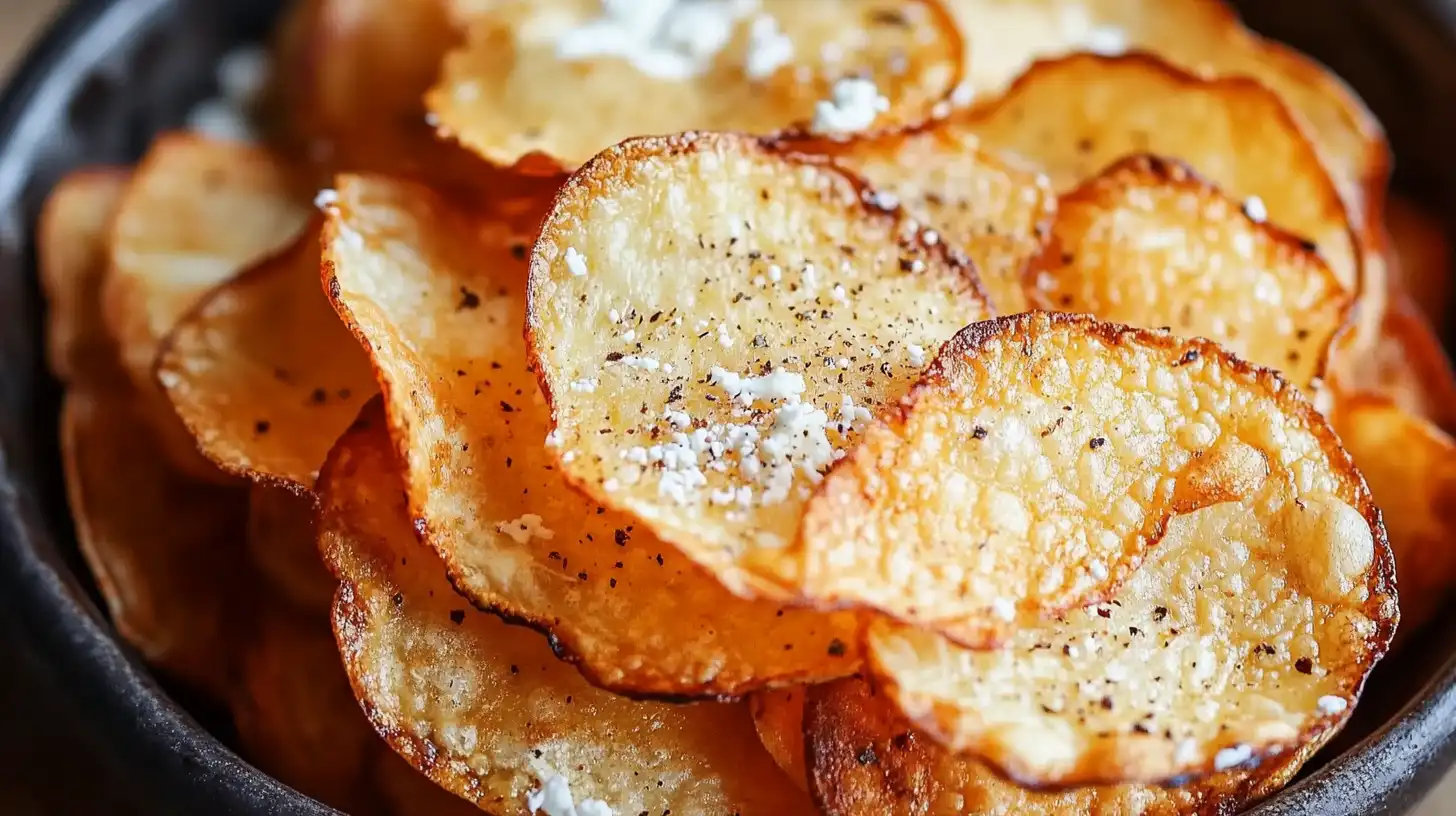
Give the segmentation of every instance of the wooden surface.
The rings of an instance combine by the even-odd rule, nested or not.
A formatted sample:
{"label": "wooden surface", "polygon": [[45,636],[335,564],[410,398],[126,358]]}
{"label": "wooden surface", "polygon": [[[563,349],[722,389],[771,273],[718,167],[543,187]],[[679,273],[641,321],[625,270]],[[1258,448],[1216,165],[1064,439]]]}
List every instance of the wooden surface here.
{"label": "wooden surface", "polygon": [[[0,76],[6,76],[13,61],[23,52],[23,48],[63,3],[59,0],[0,0]],[[22,780],[14,778],[18,765],[4,760],[5,751],[0,751],[0,811],[13,814],[30,814],[74,812],[71,807],[60,805],[44,793],[36,793]],[[1416,810],[1414,816],[1456,816],[1456,773],[1444,781],[1424,804]],[[12,698],[24,693],[15,687],[6,688],[0,683],[0,722],[14,715],[7,708],[15,704],[26,705],[25,701]],[[84,769],[85,762],[77,762],[77,767]],[[69,759],[75,762],[78,758],[73,755]],[[8,739],[0,742],[14,744]]]}

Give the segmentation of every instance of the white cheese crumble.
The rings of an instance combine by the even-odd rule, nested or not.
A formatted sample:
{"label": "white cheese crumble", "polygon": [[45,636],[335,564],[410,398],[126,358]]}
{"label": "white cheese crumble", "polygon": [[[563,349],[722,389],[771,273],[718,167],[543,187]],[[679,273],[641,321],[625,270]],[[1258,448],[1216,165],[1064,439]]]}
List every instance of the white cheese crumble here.
{"label": "white cheese crumble", "polygon": [[778,369],[759,377],[745,377],[716,366],[710,369],[709,382],[722,388],[729,396],[750,407],[758,400],[797,399],[804,391],[806,387],[803,375]]}
{"label": "white cheese crumble", "polygon": [[548,433],[545,439],[545,443],[546,447],[551,448],[560,447],[563,441],[563,437],[559,429],[555,429]]}
{"label": "white cheese crumble", "polygon": [[578,252],[575,247],[568,247],[565,253],[564,259],[568,270],[573,277],[582,277],[586,276],[588,271],[585,256]]}
{"label": "white cheese crumble", "polygon": [[998,597],[992,601],[993,612],[999,617],[1006,621],[1011,621],[1015,619],[1016,611],[1014,604],[1008,599],[1003,597]]}
{"label": "white cheese crumble", "polygon": [[896,195],[892,193],[884,191],[876,191],[871,196],[870,203],[876,207],[885,210],[893,210],[899,206],[900,201]]}
{"label": "white cheese crumble", "polygon": [[555,42],[557,58],[570,61],[602,57],[623,58],[644,74],[664,80],[688,80],[709,70],[718,53],[729,43],[737,23],[757,8],[758,0],[698,0],[679,2],[672,0],[603,0],[602,16],[561,32]]}
{"label": "white cheese crumble", "polygon": [[544,540],[551,540],[554,536],[554,532],[543,525],[541,516],[534,514],[525,514],[514,520],[497,523],[497,531],[506,535],[518,544],[525,544],[533,538],[538,538]]}
{"label": "white cheese crumble", "polygon": [[539,811],[549,816],[615,816],[615,811],[600,799],[588,798],[578,804],[574,800],[567,780],[562,776],[554,774],[544,780],[539,789],[527,793],[526,806],[533,816]]}
{"label": "white cheese crumble", "polygon": [[810,128],[813,133],[825,135],[842,135],[869,128],[878,116],[889,109],[889,100],[879,93],[877,86],[871,80],[858,77],[846,77],[836,81],[832,89],[830,99],[817,102]]}
{"label": "white cheese crumble", "polygon": [[924,348],[916,344],[908,344],[906,348],[910,363],[916,367],[920,367],[925,364],[926,354]]}
{"label": "white cheese crumble", "polygon": [[659,369],[662,365],[655,359],[650,357],[633,355],[626,355],[620,359],[620,363],[625,366],[640,370],[655,371]]}
{"label": "white cheese crumble", "polygon": [[726,324],[720,322],[716,328],[717,339],[720,345],[725,348],[731,348],[734,343],[733,337],[731,335]]}
{"label": "white cheese crumble", "polygon": [[[867,422],[873,417],[868,408],[856,405],[855,401],[850,394],[842,394],[839,421],[837,429],[842,435],[855,428],[863,422]],[[848,368],[848,364],[842,367]]]}
{"label": "white cheese crumble", "polygon": [[1318,698],[1317,705],[1320,712],[1326,715],[1333,715],[1338,714],[1344,711],[1349,703],[1342,697],[1331,695],[1326,695]]}
{"label": "white cheese crumble", "polygon": [[1261,224],[1267,220],[1268,216],[1267,210],[1265,205],[1261,198],[1257,196],[1251,196],[1244,201],[1242,209],[1244,213],[1251,221]]}
{"label": "white cheese crumble", "polygon": [[1085,48],[1092,53],[1104,56],[1118,56],[1124,54],[1128,47],[1126,32],[1119,27],[1107,25],[1095,27],[1088,31],[1084,41]]}
{"label": "white cheese crumble", "polygon": [[1220,772],[1239,766],[1251,759],[1253,754],[1252,748],[1248,745],[1237,745],[1232,747],[1219,750],[1214,757],[1214,770]]}
{"label": "white cheese crumble", "polygon": [[793,45],[791,39],[779,30],[776,18],[770,15],[760,14],[753,19],[750,29],[750,36],[744,68],[746,76],[753,80],[763,80],[773,75],[793,58]]}
{"label": "white cheese crumble", "polygon": [[1088,571],[1092,578],[1097,581],[1105,581],[1109,576],[1107,568],[1100,560],[1092,560],[1088,566]]}
{"label": "white cheese crumble", "polygon": [[314,205],[317,209],[324,210],[336,206],[338,202],[339,198],[337,191],[333,189],[326,188],[319,191],[315,197],[314,201]]}
{"label": "white cheese crumble", "polygon": [[964,107],[969,105],[975,99],[975,89],[967,79],[958,84],[952,91],[950,98],[951,104],[956,107]]}
{"label": "white cheese crumble", "polygon": [[573,381],[568,384],[569,390],[575,393],[594,393],[598,386],[598,380],[594,378],[587,378]]}

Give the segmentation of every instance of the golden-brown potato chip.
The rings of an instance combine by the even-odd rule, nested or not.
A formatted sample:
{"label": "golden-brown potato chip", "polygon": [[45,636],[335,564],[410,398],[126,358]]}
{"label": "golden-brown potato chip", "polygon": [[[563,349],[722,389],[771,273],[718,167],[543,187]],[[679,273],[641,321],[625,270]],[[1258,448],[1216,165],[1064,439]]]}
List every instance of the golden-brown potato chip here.
{"label": "golden-brown potato chip", "polygon": [[75,171],[62,179],[46,200],[39,219],[37,237],[40,280],[47,302],[47,359],[54,376],[68,383],[99,357],[111,361],[114,352],[101,320],[99,294],[107,264],[107,242],[111,221],[130,178],[130,172],[121,168],[97,167]]}
{"label": "golden-brown potato chip", "polygon": [[1322,418],[1274,373],[1247,364],[1210,342],[1103,323],[1084,316],[1032,313],[971,325],[944,347],[921,381],[888,415],[865,431],[859,446],[829,472],[806,512],[799,539],[784,555],[797,563],[804,595],[821,602],[872,606],[907,622],[935,628],[972,647],[994,643],[1046,616],[1113,598],[1166,531],[1169,517],[1221,502],[1280,507],[1307,470],[1352,496],[1359,476],[1337,471],[1343,457]]}
{"label": "golden-brown potato chip", "polygon": [[287,249],[214,288],[176,324],[159,349],[155,377],[204,454],[226,472],[301,492],[311,491],[320,464],[335,440],[347,428],[366,399],[376,391],[369,360],[332,308],[319,283],[321,217]]}
{"label": "golden-brown potato chip", "polygon": [[551,418],[529,365],[523,335],[527,269],[524,246],[499,225],[467,217],[421,186],[372,178],[340,177],[338,201],[328,225],[331,293],[370,351],[381,375],[396,444],[407,460],[411,511],[416,527],[444,559],[456,586],[476,603],[548,631],[557,650],[599,685],[634,694],[689,696],[735,695],[767,685],[841,677],[859,668],[858,631],[854,614],[787,610],[769,601],[742,601],[627,515],[600,507],[569,487],[547,447]]}
{"label": "golden-brown potato chip", "polygon": [[1028,816],[1168,816],[1191,813],[1231,813],[1279,788],[1298,770],[1310,753],[1301,750],[1253,769],[1224,772],[1174,788],[1135,785],[1089,786],[1062,791],[1026,789],[1001,778],[979,760],[949,752],[907,725],[890,703],[861,680],[849,679],[810,688],[801,711],[811,784],[816,803],[827,813],[845,816],[956,816],[969,813],[1024,814]]}
{"label": "golden-brown potato chip", "polygon": [[1263,212],[1251,212],[1247,204],[1235,202],[1179,162],[1150,156],[1135,156],[1121,161],[1062,197],[1046,250],[1030,264],[1026,280],[1029,301],[1036,308],[1094,314],[1101,319],[1148,328],[1169,327],[1177,335],[1209,337],[1249,361],[1280,370],[1288,380],[1308,390],[1323,373],[1330,344],[1346,317],[1353,299],[1318,255],[1303,246],[1301,240],[1263,221]]}
{"label": "golden-brown potato chip", "polygon": [[[1190,486],[1218,491],[1222,473],[1258,456],[1268,470],[1213,505],[1172,517],[1161,540],[1110,600],[1019,626],[998,649],[975,651],[886,620],[875,622],[868,631],[868,666],[909,718],[952,749],[979,755],[1019,781],[1032,784],[1150,783],[1257,764],[1344,724],[1371,667],[1385,652],[1397,620],[1393,559],[1370,492],[1324,419],[1287,386],[1282,392],[1283,412],[1237,399],[1209,399],[1203,421],[1188,423],[1178,436],[1193,449],[1205,451],[1179,479],[1172,496]],[[1085,445],[1089,453],[1116,453],[1142,416],[1133,412]],[[1001,318],[1001,326],[1076,325],[1086,317]],[[1079,355],[1048,357],[1040,379],[1054,383]],[[942,438],[995,445],[997,428],[987,423],[984,434],[942,432]],[[1175,395],[1176,370],[1159,366],[1142,375]],[[1149,478],[1128,495],[1166,495],[1160,483]],[[1098,496],[1085,509],[1133,505],[1114,496]],[[1109,460],[1083,458],[1082,465],[1114,471]],[[1211,354],[1204,350],[1184,368],[1210,365]],[[1023,427],[1020,436],[1032,436],[1051,420]],[[952,344],[949,353],[972,344],[970,335]],[[1071,492],[1066,506],[1088,501]],[[970,327],[968,335],[990,333],[986,327]],[[903,463],[883,461],[887,474]],[[1277,382],[1266,370],[1254,375]],[[1041,444],[1056,444],[1056,431]]]}
{"label": "golden-brown potato chip", "polygon": [[162,456],[147,418],[136,410],[133,394],[119,371],[107,378],[89,376],[73,384],[64,398],[61,414],[61,443],[68,496],[78,542],[119,633],[154,666],[208,692],[218,695],[229,677],[228,600],[241,561],[245,498],[238,490],[195,482],[175,470]]}
{"label": "golden-brown potato chip", "polygon": [[261,604],[242,653],[239,689],[233,700],[234,718],[243,755],[254,765],[304,794],[353,815],[381,812],[368,783],[374,755],[381,746],[355,700],[330,630],[326,611],[301,615],[268,599]]}
{"label": "golden-brown potato chip", "polygon": [[201,478],[217,478],[217,470],[197,453],[196,446],[152,378],[152,366],[163,337],[206,291],[250,264],[277,251],[296,237],[309,212],[293,187],[289,170],[269,153],[252,146],[174,133],[158,138],[140,164],[114,218],[110,239],[110,265],[102,290],[102,314],[119,349],[122,366],[132,380],[169,458],[186,472]]}
{"label": "golden-brown potato chip", "polygon": [[760,741],[779,767],[801,788],[807,790],[804,735],[802,726],[806,686],[795,686],[756,693],[749,698],[750,707]]}
{"label": "golden-brown potato chip", "polygon": [[1387,398],[1406,412],[1448,429],[1456,427],[1456,373],[1433,329],[1415,305],[1403,294],[1397,293],[1389,309],[1384,313],[1376,343],[1365,346],[1354,331],[1340,337],[1331,352],[1330,379],[1337,400],[1363,394]]}
{"label": "golden-brown potato chip", "polygon": [[1456,580],[1456,442],[1434,425],[1409,414],[1388,400],[1366,396],[1339,402],[1334,421],[1342,440],[1366,478],[1385,521],[1396,566],[1400,593],[1403,634],[1417,631],[1435,613]]}
{"label": "golden-brown potato chip", "polygon": [[976,135],[948,120],[935,120],[921,125],[843,141],[823,139],[791,139],[784,142],[787,148],[828,155],[865,178],[880,191],[882,200],[902,203],[908,212],[935,229],[937,239],[945,241],[969,254],[998,314],[1019,313],[1028,309],[1021,285],[1027,260],[1042,249],[1057,204],[1048,179],[1027,166],[983,149]]}
{"label": "golden-brown potato chip", "polygon": [[442,130],[495,164],[541,169],[578,166],[607,146],[632,137],[700,129],[768,134],[800,123],[831,136],[921,120],[959,80],[962,45],[956,27],[938,4],[921,0],[718,0],[702,3],[598,3],[591,0],[554,0],[475,16],[466,46],[449,55],[426,101]]}
{"label": "golden-brown potato chip", "polygon": [[592,687],[576,671],[556,658],[538,633],[474,610],[450,588],[442,563],[416,542],[390,443],[377,402],[370,404],[358,424],[332,452],[322,477],[321,550],[341,582],[334,610],[335,630],[355,692],[375,728],[400,754],[440,784],[493,813],[513,813],[574,796],[580,810],[593,798],[618,813],[725,814],[797,814],[811,811],[805,796],[780,772],[758,743],[746,704],[701,703],[689,705],[637,702]]}
{"label": "golden-brown potato chip", "polygon": [[1386,223],[1395,257],[1394,282],[1421,310],[1429,322],[1438,327],[1449,324],[1447,312],[1451,306],[1453,256],[1446,225],[1441,218],[1407,198],[1395,195],[1389,202],[1386,214]]}
{"label": "golden-brown potato chip", "polygon": [[263,578],[283,597],[307,612],[328,609],[336,584],[322,563],[316,546],[315,500],[311,493],[301,496],[280,488],[255,483],[250,488],[246,540],[248,554]]}
{"label": "golden-brown potato chip", "polygon": [[1227,192],[1265,215],[1274,224],[1312,242],[1344,285],[1353,288],[1359,279],[1358,254],[1345,204],[1317,152],[1278,96],[1255,80],[1244,78],[1204,79],[1185,72],[1149,54],[1138,53],[1117,57],[1082,54],[1036,63],[1001,95],[953,116],[992,148],[1009,150],[1040,164],[1060,190],[1067,190],[1129,154],[1148,153],[1177,157]]}
{"label": "golden-brown potato chip", "polygon": [[726,134],[631,140],[600,154],[567,183],[546,220],[533,253],[527,323],[538,371],[554,412],[553,448],[566,475],[602,504],[628,512],[738,592],[786,595],[795,578],[780,574],[779,552],[792,541],[805,501],[824,470],[851,447],[872,411],[906,392],[941,342],[990,312],[972,268],[895,207],[885,208],[852,177],[803,155],[776,155],[749,138]]}

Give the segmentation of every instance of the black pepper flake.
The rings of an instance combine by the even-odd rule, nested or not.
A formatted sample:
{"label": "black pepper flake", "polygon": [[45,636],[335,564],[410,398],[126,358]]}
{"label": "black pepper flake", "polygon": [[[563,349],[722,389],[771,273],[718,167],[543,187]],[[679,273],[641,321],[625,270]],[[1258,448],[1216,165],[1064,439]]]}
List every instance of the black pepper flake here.
{"label": "black pepper flake", "polygon": [[585,571],[580,571],[577,575],[578,579],[584,581],[588,579],[588,573]]}
{"label": "black pepper flake", "polygon": [[1107,440],[1102,437],[1096,437],[1090,440],[1089,445],[1090,449],[1096,450],[1104,446]]}
{"label": "black pepper flake", "polygon": [[500,401],[500,406],[503,412],[508,413],[513,413],[516,409],[508,403],[504,401]]}
{"label": "black pepper flake", "polygon": [[404,601],[404,597],[401,593],[397,593],[392,596],[392,602],[394,606],[398,607],[402,606]]}
{"label": "black pepper flake", "polygon": [[758,334],[754,336],[752,343],[753,347],[758,348],[766,347],[767,343],[766,336],[762,334]]}
{"label": "black pepper flake", "polygon": [[259,434],[259,435],[268,433],[271,428],[271,423],[266,420],[259,420],[255,422],[255,433]]}
{"label": "black pepper flake", "polygon": [[480,304],[480,298],[478,294],[461,285],[460,290],[461,297],[456,310],[471,310],[477,308]]}
{"label": "black pepper flake", "polygon": [[683,397],[683,388],[682,384],[677,384],[671,389],[666,401],[670,403],[681,400]]}
{"label": "black pepper flake", "polygon": [[914,268],[914,260],[909,258],[899,258],[899,267],[902,272],[912,272]]}
{"label": "black pepper flake", "polygon": [[1114,707],[1114,702],[1110,696],[1104,696],[1099,702],[1100,707],[1104,710],[1111,711]]}
{"label": "black pepper flake", "polygon": [[1043,430],[1040,434],[1042,438],[1046,438],[1060,428],[1064,421],[1064,417],[1058,417],[1054,423]]}
{"label": "black pepper flake", "polygon": [[451,620],[454,624],[459,625],[463,623],[465,616],[465,611],[462,609],[455,609],[450,611],[449,615]]}
{"label": "black pepper flake", "polygon": [[972,437],[977,440],[981,440],[987,437],[988,432],[983,426],[974,426],[972,433]]}
{"label": "black pepper flake", "polygon": [[1175,367],[1189,364],[1195,361],[1199,358],[1199,351],[1196,349],[1188,349],[1175,364]]}
{"label": "black pepper flake", "polygon": [[1111,615],[1111,610],[1108,608],[1100,607],[1096,610],[1099,617],[1106,619],[1110,619]]}
{"label": "black pepper flake", "polygon": [[316,388],[311,392],[310,401],[315,404],[321,404],[327,401],[328,397],[328,392],[322,388]]}
{"label": "black pepper flake", "polygon": [[513,243],[510,247],[510,252],[515,260],[522,261],[526,259],[527,253],[527,247],[522,243]]}
{"label": "black pepper flake", "polygon": [[664,559],[661,553],[660,553],[655,556],[655,560],[658,565],[661,566],[664,564]]}
{"label": "black pepper flake", "polygon": [[1132,729],[1135,733],[1144,734],[1150,733],[1150,729],[1142,723],[1140,722],[1133,724]]}
{"label": "black pepper flake", "polygon": [[614,541],[619,546],[626,546],[630,539],[630,536],[628,532],[619,528],[614,531]]}
{"label": "black pepper flake", "polygon": [[[510,668],[510,671],[512,675],[519,674],[519,667],[513,663]],[[539,751],[538,754],[539,757]]]}
{"label": "black pepper flake", "polygon": [[606,362],[617,362],[624,358],[624,354],[620,352],[609,352],[605,357]]}
{"label": "black pepper flake", "polygon": [[863,748],[856,756],[856,761],[861,765],[867,765],[875,763],[878,760],[872,744]]}
{"label": "black pepper flake", "polygon": [[1317,252],[1318,246],[1315,242],[1305,239],[1300,239],[1300,245],[1302,249],[1308,252]]}
{"label": "black pepper flake", "polygon": [[1154,609],[1153,616],[1153,620],[1156,622],[1161,622],[1168,616],[1168,608],[1163,606],[1159,606]]}
{"label": "black pepper flake", "polygon": [[1307,675],[1312,673],[1313,667],[1313,662],[1311,658],[1307,657],[1302,657],[1295,661],[1295,669],[1299,672]]}
{"label": "black pepper flake", "polygon": [[830,656],[837,657],[843,656],[846,652],[846,646],[840,639],[836,638],[829,643],[827,651]]}
{"label": "black pepper flake", "polygon": [[1255,653],[1258,654],[1272,655],[1276,653],[1275,647],[1267,643],[1261,643],[1255,647]]}

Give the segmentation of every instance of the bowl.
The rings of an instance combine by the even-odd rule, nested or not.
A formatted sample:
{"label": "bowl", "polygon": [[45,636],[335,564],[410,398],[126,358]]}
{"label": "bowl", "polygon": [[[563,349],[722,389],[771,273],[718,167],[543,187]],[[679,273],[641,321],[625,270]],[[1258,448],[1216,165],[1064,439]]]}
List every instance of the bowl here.
{"label": "bowl", "polygon": [[[41,338],[43,304],[37,289],[33,234],[37,214],[50,188],[67,171],[83,164],[128,163],[138,159],[155,132],[180,125],[191,105],[214,92],[212,66],[230,47],[264,38],[283,0],[84,0],[71,4],[36,45],[0,98],[0,593],[7,609],[0,617],[0,642],[10,663],[0,696],[42,724],[23,741],[30,766],[52,770],[74,799],[115,812],[253,814],[334,812],[255,770],[226,747],[226,718],[161,687],[135,653],[118,641],[103,613],[76,549],[59,470],[56,436],[57,388],[44,369]],[[1345,0],[1336,7],[1318,0],[1248,0],[1237,4],[1251,26],[1321,58],[1357,89],[1385,124],[1396,154],[1395,186],[1450,221],[1456,196],[1456,118],[1435,112],[1456,113],[1456,0]],[[1416,803],[1456,759],[1456,613],[1455,608],[1413,639],[1413,646],[1378,668],[1349,727],[1294,784],[1251,811],[1264,816],[1367,814],[1404,811]],[[85,784],[66,783],[79,768]]]}

